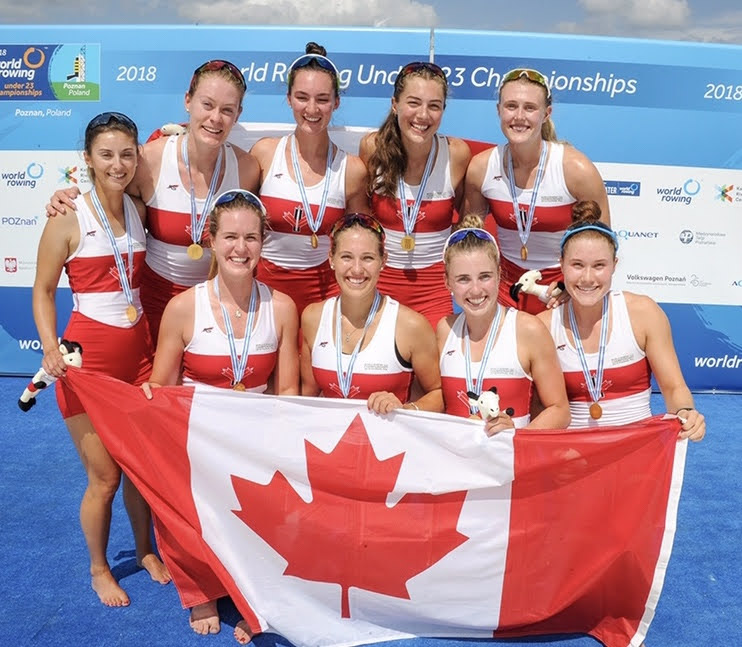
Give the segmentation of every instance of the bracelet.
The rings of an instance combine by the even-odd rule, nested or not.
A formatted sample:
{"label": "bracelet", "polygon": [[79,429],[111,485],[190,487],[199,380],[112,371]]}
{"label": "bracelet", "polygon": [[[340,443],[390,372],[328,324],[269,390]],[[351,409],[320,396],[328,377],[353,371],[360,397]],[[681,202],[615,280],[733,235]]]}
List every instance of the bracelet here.
{"label": "bracelet", "polygon": [[420,411],[420,409],[418,405],[414,402],[411,401],[406,404],[413,406],[415,410]]}
{"label": "bracelet", "polygon": [[681,411],[690,411],[694,410],[694,407],[682,407],[678,409],[677,410],[674,415],[678,415]]}

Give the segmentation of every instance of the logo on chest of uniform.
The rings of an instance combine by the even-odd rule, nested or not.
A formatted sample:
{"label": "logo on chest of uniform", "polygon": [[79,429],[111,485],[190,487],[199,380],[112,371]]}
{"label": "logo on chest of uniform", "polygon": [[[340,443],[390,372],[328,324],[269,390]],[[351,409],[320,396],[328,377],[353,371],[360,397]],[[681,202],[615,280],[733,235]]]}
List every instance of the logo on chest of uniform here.
{"label": "logo on chest of uniform", "polygon": [[635,355],[633,352],[617,357],[611,358],[611,365],[613,366],[630,364],[636,361]]}
{"label": "logo on chest of uniform", "polygon": [[389,365],[382,363],[372,363],[364,363],[363,368],[364,371],[379,372],[389,372]]}

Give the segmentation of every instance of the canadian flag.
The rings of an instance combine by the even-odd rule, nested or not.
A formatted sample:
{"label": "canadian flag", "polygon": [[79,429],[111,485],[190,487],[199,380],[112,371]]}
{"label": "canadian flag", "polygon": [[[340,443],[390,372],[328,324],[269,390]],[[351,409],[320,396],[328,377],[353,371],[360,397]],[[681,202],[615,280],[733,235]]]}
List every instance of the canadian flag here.
{"label": "canadian flag", "polygon": [[594,431],[510,431],[487,438],[479,421],[405,410],[384,417],[368,412],[364,402],[335,399],[266,396],[201,386],[159,388],[150,402],[138,388],[81,370],[69,369],[66,379],[81,400],[106,446],[149,502],[160,523],[163,555],[181,592],[226,590],[254,631],[276,631],[298,646],[355,645],[415,636],[477,636],[589,632],[607,646],[640,646],[654,614],[672,547],[687,441],[678,441],[679,422],[654,418],[641,424]]}

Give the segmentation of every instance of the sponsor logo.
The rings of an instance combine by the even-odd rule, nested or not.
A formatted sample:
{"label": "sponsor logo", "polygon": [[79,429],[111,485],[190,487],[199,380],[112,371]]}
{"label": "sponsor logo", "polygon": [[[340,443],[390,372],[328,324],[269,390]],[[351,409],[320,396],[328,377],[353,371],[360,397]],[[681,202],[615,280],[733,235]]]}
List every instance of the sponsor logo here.
{"label": "sponsor logo", "polygon": [[732,286],[737,287],[742,287],[742,280],[737,280],[732,282]]}
{"label": "sponsor logo", "polygon": [[17,258],[13,257],[5,257],[4,262],[4,266],[5,272],[10,273],[16,273],[18,270],[18,263]]}
{"label": "sponsor logo", "polygon": [[689,282],[692,287],[701,288],[710,287],[711,283],[698,276],[697,274],[692,274]]}
{"label": "sponsor logo", "polygon": [[59,169],[61,176],[59,182],[66,184],[72,184],[77,185],[79,180],[77,174],[78,169],[77,166],[70,167],[60,168]]}
{"label": "sponsor logo", "polygon": [[735,187],[733,184],[723,184],[721,185],[715,185],[715,193],[714,200],[719,201],[725,204],[742,203],[742,189],[739,185]]}
{"label": "sponsor logo", "polygon": [[683,276],[664,274],[665,275],[653,274],[626,274],[627,283],[632,284],[668,285],[669,286],[687,286],[687,278]]}
{"label": "sponsor logo", "polygon": [[611,364],[615,366],[617,365],[633,363],[635,361],[635,357],[633,353],[629,353],[618,357],[611,358]]}
{"label": "sponsor logo", "polygon": [[692,200],[700,193],[702,184],[691,177],[680,186],[668,187],[659,187],[656,189],[660,202],[681,204],[686,206],[691,204]]}
{"label": "sponsor logo", "polygon": [[8,216],[3,216],[0,220],[0,225],[15,227],[32,227],[37,226],[39,219],[37,215],[31,218],[16,217]]}
{"label": "sponsor logo", "polygon": [[169,184],[167,188],[174,191],[178,189],[179,185],[180,184]]}
{"label": "sponsor logo", "polygon": [[716,246],[722,239],[726,238],[727,234],[722,232],[693,231],[688,229],[684,229],[679,233],[678,237],[681,243],[685,245],[692,244],[706,246]]}
{"label": "sponsor logo", "polygon": [[716,357],[711,356],[703,357],[696,356],[694,359],[694,364],[696,368],[714,368],[737,369],[742,365],[742,358],[738,355],[731,355],[725,354],[724,356]]}
{"label": "sponsor logo", "polygon": [[604,182],[606,193],[610,196],[621,196],[636,197],[640,196],[641,190],[641,183],[636,181],[613,181],[609,180]]}
{"label": "sponsor logo", "polygon": [[366,371],[372,371],[385,372],[389,370],[388,364],[378,363],[365,363],[362,368]]}
{"label": "sponsor logo", "polygon": [[10,171],[6,171],[0,172],[0,180],[7,188],[28,188],[35,189],[37,182],[44,174],[44,167],[40,164],[36,162],[31,162],[24,170]]}
{"label": "sponsor logo", "polygon": [[564,202],[564,196],[560,195],[551,196],[547,195],[539,196],[539,200],[544,203],[560,203]]}
{"label": "sponsor logo", "polygon": [[659,232],[654,231],[627,230],[623,229],[616,231],[618,237],[625,240],[630,239],[655,239],[659,237]]}

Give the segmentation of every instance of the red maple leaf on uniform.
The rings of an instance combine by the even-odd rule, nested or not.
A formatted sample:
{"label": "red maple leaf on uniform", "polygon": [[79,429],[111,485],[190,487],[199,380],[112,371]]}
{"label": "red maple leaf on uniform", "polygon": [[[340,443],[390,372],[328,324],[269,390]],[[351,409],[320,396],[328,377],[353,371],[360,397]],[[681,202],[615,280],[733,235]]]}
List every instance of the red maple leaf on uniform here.
{"label": "red maple leaf on uniform", "polygon": [[309,483],[313,493],[312,502],[305,503],[279,471],[267,486],[234,476],[231,481],[242,508],[232,512],[289,562],[283,574],[307,580],[339,584],[342,590],[341,616],[350,618],[348,591],[351,586],[408,600],[407,581],[431,566],[469,538],[455,530],[467,491],[439,495],[407,493],[391,508],[386,502],[389,493],[393,490],[404,458],[403,453],[381,461],[376,457],[362,421],[357,414],[333,451],[327,454],[305,440]]}

